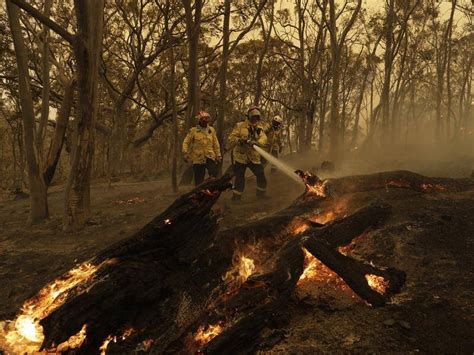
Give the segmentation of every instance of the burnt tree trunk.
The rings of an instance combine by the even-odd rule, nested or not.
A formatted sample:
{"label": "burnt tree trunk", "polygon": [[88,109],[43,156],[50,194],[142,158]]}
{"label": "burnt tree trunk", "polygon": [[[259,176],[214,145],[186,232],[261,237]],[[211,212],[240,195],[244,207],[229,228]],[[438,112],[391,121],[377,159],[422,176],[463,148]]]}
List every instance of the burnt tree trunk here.
{"label": "burnt tree trunk", "polygon": [[[167,209],[134,235],[108,248],[89,261],[97,270],[62,294],[60,304],[40,321],[44,334],[42,349],[53,349],[87,326],[85,341],[70,350],[77,354],[96,354],[107,340],[116,339],[106,347],[109,353],[129,353],[141,348],[154,353],[197,352],[216,353],[257,350],[260,331],[265,327],[272,327],[277,320],[277,315],[293,293],[304,268],[304,248],[341,277],[354,292],[371,305],[382,306],[404,285],[405,273],[394,268],[380,268],[344,255],[340,247],[352,243],[355,238],[385,223],[389,217],[391,208],[387,204],[374,203],[346,217],[324,225],[311,222],[311,218],[324,204],[334,202],[308,190],[289,207],[267,218],[218,232],[218,215],[211,210],[222,192],[231,188],[230,175],[218,179],[208,180],[197,188],[179,198]],[[392,172],[333,180],[329,185],[350,192],[385,187],[388,178],[397,177],[404,187],[430,192],[419,187],[426,183],[439,184],[455,191],[473,186],[471,180],[429,178],[408,172]],[[235,267],[236,257],[254,249],[258,258],[253,271],[244,278],[228,280],[227,276]],[[214,326],[220,330],[204,341],[198,339],[197,334]],[[380,278],[387,286],[382,292],[369,283],[368,276]],[[293,228],[295,220],[306,221],[307,230],[298,234]],[[305,182],[322,183],[318,178],[305,174]]]}

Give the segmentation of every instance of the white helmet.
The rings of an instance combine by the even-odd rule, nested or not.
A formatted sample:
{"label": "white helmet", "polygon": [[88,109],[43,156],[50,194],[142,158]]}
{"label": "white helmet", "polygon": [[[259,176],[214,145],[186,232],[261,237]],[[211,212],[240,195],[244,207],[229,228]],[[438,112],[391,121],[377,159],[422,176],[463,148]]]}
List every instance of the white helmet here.
{"label": "white helmet", "polygon": [[278,115],[276,115],[273,119],[273,121],[279,123],[280,125],[283,121],[282,117]]}

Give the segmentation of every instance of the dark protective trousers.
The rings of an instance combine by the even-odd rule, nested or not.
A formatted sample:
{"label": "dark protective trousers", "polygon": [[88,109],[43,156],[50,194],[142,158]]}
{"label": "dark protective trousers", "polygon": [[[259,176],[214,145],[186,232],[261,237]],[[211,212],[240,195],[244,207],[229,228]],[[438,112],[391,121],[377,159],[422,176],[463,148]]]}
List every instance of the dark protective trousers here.
{"label": "dark protective trousers", "polygon": [[210,177],[217,177],[218,173],[218,168],[217,164],[214,160],[210,159],[206,159],[206,163],[204,164],[193,164],[193,170],[194,174],[195,186],[201,184],[204,180],[206,170],[206,168]]}
{"label": "dark protective trousers", "polygon": [[234,171],[235,179],[234,193],[240,194],[244,191],[245,187],[245,172],[248,167],[257,178],[257,195],[261,194],[265,194],[267,183],[266,178],[264,172],[264,168],[262,164],[258,164],[250,163],[244,164],[235,162],[233,167]]}

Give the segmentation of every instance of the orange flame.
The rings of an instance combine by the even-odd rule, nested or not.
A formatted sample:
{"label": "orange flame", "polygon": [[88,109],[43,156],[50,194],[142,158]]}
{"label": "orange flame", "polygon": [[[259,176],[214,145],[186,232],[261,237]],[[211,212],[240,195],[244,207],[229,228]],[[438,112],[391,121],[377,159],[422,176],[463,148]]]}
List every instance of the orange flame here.
{"label": "orange flame", "polygon": [[261,260],[266,250],[258,243],[254,244],[238,245],[234,251],[231,268],[224,274],[222,278],[226,285],[226,293],[229,294],[238,289],[244,284],[251,275],[262,272],[262,266],[258,264],[257,260]]}
{"label": "orange flame", "polygon": [[301,218],[295,218],[289,228],[290,233],[293,235],[297,235],[306,231],[311,227],[311,222],[314,222],[325,225],[346,214],[347,210],[347,205],[348,201],[345,199],[335,202],[326,210],[318,212],[311,216],[305,219]]}
{"label": "orange flame", "polygon": [[84,324],[80,331],[75,335],[71,336],[67,341],[62,343],[57,346],[56,351],[59,352],[66,352],[64,351],[75,349],[81,346],[84,341],[86,337],[87,326],[88,325]]}
{"label": "orange flame", "polygon": [[319,178],[319,177],[308,171],[296,170],[295,172],[303,181],[305,185],[307,193],[309,194],[313,194],[320,197],[326,197],[326,189],[324,183],[324,181]]}
{"label": "orange flame", "polygon": [[[102,265],[111,261],[107,261],[97,266],[90,263],[84,263],[71,270],[65,275],[48,284],[38,292],[38,294],[24,303],[19,314],[16,319],[7,322],[3,330],[0,329],[0,347],[10,352],[15,353],[33,352],[38,350],[44,338],[43,330],[39,321],[44,318],[64,303],[70,290],[93,276]],[[84,324],[83,329],[77,334],[71,337],[68,341],[73,342],[84,337],[86,329]]]}
{"label": "orange flame", "polygon": [[317,195],[318,196],[322,197],[326,197],[326,194],[325,189],[323,184],[321,184],[319,183],[315,185],[305,184],[306,188],[308,193]]}
{"label": "orange flame", "polygon": [[122,335],[118,336],[119,337],[110,335],[107,337],[99,348],[100,352],[101,351],[100,355],[105,355],[110,342],[114,342],[115,343],[119,340],[124,340],[134,333],[136,329],[131,328],[127,328],[126,330],[122,332]]}
{"label": "orange flame", "polygon": [[317,276],[318,270],[320,267],[321,262],[317,259],[305,249],[303,248],[305,260],[304,262],[305,266],[305,268],[299,279],[298,284],[299,284],[306,280],[315,278]]}
{"label": "orange flame", "polygon": [[223,276],[223,280],[229,285],[233,285],[233,288],[237,288],[241,286],[248,278],[251,275],[255,272],[256,268],[254,260],[243,255],[238,252],[234,255],[234,262],[232,268]]}
{"label": "orange flame", "polygon": [[379,276],[371,274],[366,274],[365,277],[370,288],[371,288],[375,291],[381,294],[385,294],[389,286],[389,282],[386,280],[381,276]]}
{"label": "orange flame", "polygon": [[321,261],[316,258],[304,248],[303,249],[305,256],[305,268],[297,284],[297,286],[301,288],[308,282],[313,282],[326,285],[338,290],[342,291],[348,295],[353,298],[358,298],[355,294],[340,276],[336,273],[323,264]]}
{"label": "orange flame", "polygon": [[201,325],[194,336],[195,341],[200,347],[208,343],[213,339],[222,333],[224,329],[223,325],[220,323],[218,323],[214,325],[206,325],[208,326]]}

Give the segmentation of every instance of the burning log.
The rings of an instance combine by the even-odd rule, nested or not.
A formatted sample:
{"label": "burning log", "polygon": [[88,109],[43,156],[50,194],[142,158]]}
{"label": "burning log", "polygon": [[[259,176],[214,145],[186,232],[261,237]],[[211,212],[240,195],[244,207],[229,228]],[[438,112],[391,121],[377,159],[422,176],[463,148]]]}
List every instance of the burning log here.
{"label": "burning log", "polygon": [[[258,341],[257,335],[285,304],[295,288],[304,271],[305,249],[311,253],[342,277],[355,292],[372,305],[383,305],[392,294],[399,290],[404,280],[404,274],[394,269],[383,270],[340,254],[336,248],[348,244],[359,235],[385,221],[390,213],[390,206],[379,204],[371,205],[341,220],[326,224],[308,220],[301,233],[295,233],[293,226],[295,219],[303,220],[324,202],[324,183],[317,177],[304,173],[304,180],[309,189],[289,207],[267,218],[242,226],[218,232],[218,216],[212,211],[212,207],[222,192],[230,188],[230,176],[207,181],[199,187],[177,199],[172,205],[133,236],[108,248],[78,268],[87,270],[75,278],[66,274],[62,288],[46,286],[40,294],[46,293],[49,300],[46,307],[38,297],[28,301],[15,322],[10,323],[4,340],[0,339],[0,346],[12,351],[24,350],[26,344],[34,350],[70,351],[75,353],[122,352],[143,350],[158,353],[186,350],[191,353],[199,350],[211,353],[254,348]],[[26,326],[29,337],[15,326],[20,318]]]}
{"label": "burning log", "polygon": [[187,352],[192,353],[200,352],[218,354],[251,351],[259,341],[258,335],[263,328],[269,325],[280,308],[285,305],[292,293],[303,271],[304,256],[299,239],[293,239],[280,248],[269,264],[262,267],[267,271],[251,275],[236,292],[224,295],[211,304],[208,312],[196,322],[194,328],[202,324],[220,325],[219,334],[207,338],[205,343],[195,341],[199,330],[203,326],[199,327],[197,332],[190,331],[190,335],[195,334],[194,339],[189,337],[179,341],[166,351],[174,352],[186,348]]}
{"label": "burning log", "polygon": [[[217,215],[210,210],[222,192],[230,188],[230,176],[207,182],[176,200],[171,206],[133,236],[108,248],[87,263],[93,271],[74,283],[60,289],[46,287],[44,292],[48,293],[55,302],[55,306],[40,314],[35,313],[29,318],[27,331],[36,335],[25,337],[25,332],[11,324],[6,336],[0,347],[4,347],[12,352],[24,351],[26,345],[47,350],[54,349],[78,333],[86,324],[86,338],[76,350],[85,353],[94,353],[112,338],[116,338],[119,343],[130,328],[135,330],[128,338],[133,338],[149,328],[160,330],[165,334],[176,319],[176,315],[187,293],[193,294],[194,305],[206,302],[214,285],[206,289],[202,288],[208,281],[206,272],[198,279],[199,271],[194,263],[201,253],[213,243],[217,232]],[[25,304],[24,311],[43,308],[43,299],[35,298]],[[26,312],[20,312],[20,317]]]}
{"label": "burning log", "polygon": [[[315,257],[340,276],[355,293],[373,306],[383,306],[391,296],[399,291],[405,280],[405,274],[393,268],[384,270],[341,254],[337,249],[351,243],[353,239],[359,236],[369,229],[375,227],[387,219],[391,209],[390,205],[379,203],[374,203],[343,219],[334,221],[320,228],[312,228],[302,233],[303,246]],[[389,284],[385,289],[377,288],[378,284]]]}

